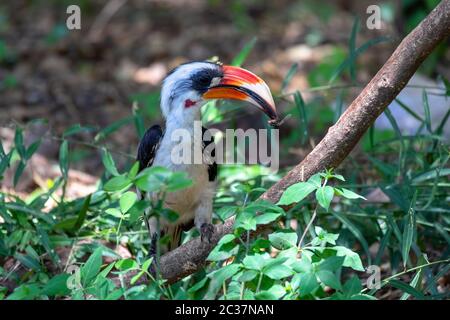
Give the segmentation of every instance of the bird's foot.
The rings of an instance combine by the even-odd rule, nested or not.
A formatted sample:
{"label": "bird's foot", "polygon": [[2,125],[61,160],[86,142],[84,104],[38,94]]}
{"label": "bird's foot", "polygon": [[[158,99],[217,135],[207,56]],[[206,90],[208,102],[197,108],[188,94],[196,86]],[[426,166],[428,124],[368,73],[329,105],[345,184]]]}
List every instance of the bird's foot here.
{"label": "bird's foot", "polygon": [[210,243],[212,242],[212,237],[214,233],[214,227],[212,224],[208,223],[205,223],[201,225],[200,229],[201,237],[201,242],[206,241]]}

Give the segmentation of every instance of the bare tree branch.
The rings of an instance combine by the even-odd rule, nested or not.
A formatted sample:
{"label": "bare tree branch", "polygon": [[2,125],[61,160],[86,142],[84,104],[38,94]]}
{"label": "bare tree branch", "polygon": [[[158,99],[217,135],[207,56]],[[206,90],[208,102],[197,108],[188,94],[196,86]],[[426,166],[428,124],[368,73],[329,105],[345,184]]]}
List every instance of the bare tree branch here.
{"label": "bare tree branch", "polygon": [[[288,174],[261,196],[261,198],[276,203],[284,190],[291,185],[309,177],[318,172],[327,168],[336,168],[347,156],[367,130],[404,87],[423,61],[441,41],[447,38],[450,33],[450,0],[443,0],[401,43],[384,65],[342,115],[335,125],[329,128],[328,132],[322,140],[303,161],[291,170]],[[234,218],[230,218],[223,224],[217,225],[212,243],[208,244],[203,243],[197,238],[162,256],[160,260],[161,274],[170,284],[186,276],[195,272],[203,266],[208,255],[219,239],[228,233],[232,233]],[[260,233],[266,226],[261,226],[254,234]]]}

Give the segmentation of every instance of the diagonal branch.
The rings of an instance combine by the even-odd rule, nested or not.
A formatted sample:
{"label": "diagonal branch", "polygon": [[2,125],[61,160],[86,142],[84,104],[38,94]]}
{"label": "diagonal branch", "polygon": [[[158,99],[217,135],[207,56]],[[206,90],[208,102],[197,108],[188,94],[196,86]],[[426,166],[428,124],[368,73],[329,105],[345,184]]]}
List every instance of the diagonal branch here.
{"label": "diagonal branch", "polygon": [[[329,128],[327,134],[305,159],[295,167],[284,177],[263,194],[260,198],[273,202],[277,202],[284,190],[291,185],[309,177],[314,174],[326,168],[336,168],[348,155],[366,131],[393,100],[404,87],[423,61],[439,43],[450,35],[450,0],[443,0],[400,44],[384,65],[342,115],[335,125]],[[203,266],[209,253],[221,237],[233,231],[234,218],[230,218],[224,223],[216,226],[215,233],[211,244],[202,243],[198,238],[193,240],[162,256],[160,262],[162,277],[173,283],[184,277],[197,271]],[[266,227],[262,226],[254,234],[259,233]]]}

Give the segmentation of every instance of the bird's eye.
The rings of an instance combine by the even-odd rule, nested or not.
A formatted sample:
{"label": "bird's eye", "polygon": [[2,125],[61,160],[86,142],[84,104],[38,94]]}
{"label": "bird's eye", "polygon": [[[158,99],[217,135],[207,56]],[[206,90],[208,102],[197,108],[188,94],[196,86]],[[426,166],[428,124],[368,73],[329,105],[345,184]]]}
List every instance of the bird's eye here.
{"label": "bird's eye", "polygon": [[211,80],[210,77],[204,76],[200,76],[197,80],[198,83],[203,86],[209,86]]}

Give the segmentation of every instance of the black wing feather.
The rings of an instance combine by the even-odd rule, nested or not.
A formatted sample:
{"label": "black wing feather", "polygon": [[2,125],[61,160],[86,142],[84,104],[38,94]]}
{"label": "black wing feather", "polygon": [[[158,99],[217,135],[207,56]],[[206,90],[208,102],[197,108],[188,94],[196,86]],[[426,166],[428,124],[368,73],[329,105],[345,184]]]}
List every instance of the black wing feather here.
{"label": "black wing feather", "polygon": [[[217,177],[218,167],[217,168],[217,164],[215,161],[208,165],[208,173],[209,181],[215,181]],[[204,148],[210,145],[210,144],[214,144],[215,145],[214,137],[211,137],[213,138],[209,141],[205,141],[203,142],[203,146]],[[215,158],[215,146],[211,151],[211,157],[214,158]],[[205,127],[202,127],[202,131],[203,137],[207,130]]]}
{"label": "black wing feather", "polygon": [[155,157],[156,151],[158,149],[161,139],[163,136],[163,131],[159,125],[154,125],[147,130],[141,140],[139,144],[137,155],[137,161],[139,161],[139,171],[151,166]]}

